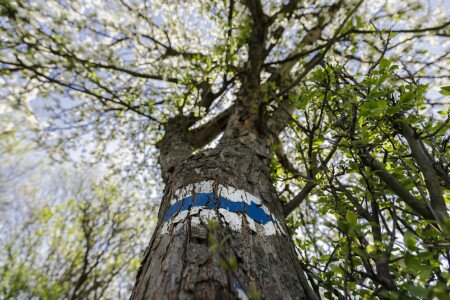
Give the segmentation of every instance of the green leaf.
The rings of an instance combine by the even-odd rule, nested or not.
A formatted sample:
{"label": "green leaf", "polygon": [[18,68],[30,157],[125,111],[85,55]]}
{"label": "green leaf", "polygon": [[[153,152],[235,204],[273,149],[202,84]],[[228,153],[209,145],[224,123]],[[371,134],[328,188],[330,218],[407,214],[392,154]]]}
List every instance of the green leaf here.
{"label": "green leaf", "polygon": [[351,211],[347,211],[345,217],[345,218],[347,222],[351,227],[355,227],[357,224],[358,217],[355,213]]}
{"label": "green leaf", "polygon": [[391,63],[391,61],[385,58],[382,58],[380,61],[380,69],[385,69],[389,67]]}
{"label": "green leaf", "polygon": [[378,82],[378,84],[380,84],[386,81],[387,77],[388,79],[390,75],[390,73],[388,72],[379,77]]}
{"label": "green leaf", "polygon": [[388,107],[386,110],[386,114],[391,115],[398,113],[400,110],[401,112],[401,108],[397,106],[390,106],[392,107]]}
{"label": "green leaf", "polygon": [[450,96],[450,86],[443,86],[439,92],[443,95],[446,96]]}
{"label": "green leaf", "polygon": [[376,249],[375,245],[371,245],[371,244],[367,246],[366,249],[369,254],[375,253],[377,249]]}
{"label": "green leaf", "polygon": [[422,299],[425,299],[427,294],[426,289],[423,288],[419,286],[413,284],[409,284],[408,289],[410,293],[414,296],[418,297]]}
{"label": "green leaf", "polygon": [[384,100],[371,100],[373,101],[368,101],[361,105],[361,115],[363,116],[367,116],[382,113],[384,113],[387,108],[387,102]]}
{"label": "green leaf", "polygon": [[400,99],[399,104],[402,105],[408,104],[413,100],[414,94],[413,92],[404,92],[400,97]]}
{"label": "green leaf", "polygon": [[420,262],[417,257],[409,253],[408,253],[405,255],[404,262],[408,270],[412,270],[412,271],[416,272],[420,270],[418,267],[420,266]]}
{"label": "green leaf", "polygon": [[395,64],[393,65],[389,68],[389,71],[393,71],[399,68],[399,66]]}
{"label": "green leaf", "polygon": [[405,246],[410,250],[416,250],[417,240],[414,235],[410,232],[406,232],[403,237],[404,239]]}

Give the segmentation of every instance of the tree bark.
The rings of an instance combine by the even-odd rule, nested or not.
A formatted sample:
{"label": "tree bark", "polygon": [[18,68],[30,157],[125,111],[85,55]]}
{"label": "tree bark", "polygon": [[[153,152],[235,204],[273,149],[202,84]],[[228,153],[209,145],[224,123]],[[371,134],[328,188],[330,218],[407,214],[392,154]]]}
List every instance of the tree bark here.
{"label": "tree bark", "polygon": [[[271,181],[270,170],[270,139],[253,130],[253,122],[241,118],[238,109],[230,118],[221,141],[217,147],[189,157],[181,157],[172,143],[181,141],[172,133],[166,131],[166,135],[173,134],[160,144],[163,177],[166,185],[159,215],[159,221],[138,274],[136,283],[131,299],[246,299],[250,298],[273,299],[317,299],[318,297],[310,287],[303,272],[292,240],[285,223],[281,205]],[[212,226],[209,220],[214,220],[216,225]]]}

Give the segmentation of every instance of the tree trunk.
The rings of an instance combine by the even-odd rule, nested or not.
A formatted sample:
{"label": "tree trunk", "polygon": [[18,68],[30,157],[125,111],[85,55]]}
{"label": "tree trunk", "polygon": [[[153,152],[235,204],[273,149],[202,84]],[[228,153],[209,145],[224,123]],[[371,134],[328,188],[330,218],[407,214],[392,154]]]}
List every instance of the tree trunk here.
{"label": "tree trunk", "polygon": [[269,170],[270,161],[268,139],[246,129],[239,117],[232,117],[218,147],[180,160],[180,154],[172,144],[181,142],[183,131],[173,132],[166,131],[166,139],[159,145],[161,154],[160,161],[166,186],[159,214],[159,221],[139,272],[131,299],[245,299],[252,298],[275,299],[317,299],[317,295],[310,288],[298,260],[294,245],[285,223],[281,206],[272,183]]}

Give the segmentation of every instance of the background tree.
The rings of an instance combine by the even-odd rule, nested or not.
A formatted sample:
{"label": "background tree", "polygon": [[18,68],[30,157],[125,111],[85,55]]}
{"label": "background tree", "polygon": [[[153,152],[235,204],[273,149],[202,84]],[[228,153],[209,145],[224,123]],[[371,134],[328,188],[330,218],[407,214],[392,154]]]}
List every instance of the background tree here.
{"label": "background tree", "polygon": [[[445,2],[391,1],[194,1],[174,3],[118,0],[105,2],[61,1],[2,2],[2,68],[4,99],[45,114],[47,133],[40,140],[65,150],[82,142],[94,157],[111,165],[111,171],[143,187],[154,174],[160,174],[166,186],[157,225],[133,293],[134,298],[154,296],[185,297],[202,296],[288,298],[420,297],[448,295],[448,186],[448,114],[435,86],[442,86],[441,95],[448,95],[449,17]],[[288,229],[294,237],[302,258],[298,260]],[[155,170],[157,153],[161,171]]]}
{"label": "background tree", "polygon": [[145,198],[137,197],[133,189],[122,185],[119,189],[113,179],[105,178],[101,166],[87,166],[80,163],[74,166],[67,162],[52,167],[47,151],[33,141],[34,133],[31,129],[34,123],[32,115],[27,115],[2,103],[1,108],[0,161],[2,166],[0,170],[0,299],[17,299],[32,298],[53,299],[106,298],[123,299],[128,297],[131,291],[139,264],[139,258],[148,242],[145,236],[149,235],[154,225],[154,203]]}
{"label": "background tree", "polygon": [[32,298],[37,297],[44,299],[92,299],[109,298],[122,299],[127,298],[133,284],[135,273],[139,265],[139,257],[145,246],[142,236],[148,233],[151,228],[152,220],[151,215],[143,213],[152,211],[145,207],[149,203],[143,203],[130,195],[126,196],[112,184],[93,185],[89,187],[84,179],[77,193],[71,197],[71,192],[65,190],[67,199],[43,199],[30,191],[29,200],[33,205],[21,226],[17,227],[8,241],[2,245],[0,269],[0,294],[3,299]]}

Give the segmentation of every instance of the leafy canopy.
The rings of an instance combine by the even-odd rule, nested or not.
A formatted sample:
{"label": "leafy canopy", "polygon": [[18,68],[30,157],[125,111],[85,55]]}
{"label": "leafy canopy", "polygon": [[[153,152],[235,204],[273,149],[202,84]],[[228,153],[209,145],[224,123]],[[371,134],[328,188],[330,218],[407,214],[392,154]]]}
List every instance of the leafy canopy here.
{"label": "leafy canopy", "polygon": [[[449,88],[449,10],[445,2],[433,1],[234,1],[139,1],[125,0],[93,1],[22,1],[2,0],[0,8],[1,54],[0,63],[2,101],[37,115],[43,132],[40,142],[58,149],[54,159],[81,159],[109,164],[113,173],[124,178],[130,177],[141,187],[158,176],[155,145],[173,120],[180,120],[193,151],[201,151],[222,129],[230,107],[238,100],[239,91],[249,86],[258,90],[262,99],[259,120],[276,138],[272,167],[273,175],[304,265],[312,285],[327,298],[401,298],[446,297],[449,291],[449,227],[447,207],[449,200],[448,102]],[[85,144],[86,153],[74,156],[70,150]]]}

